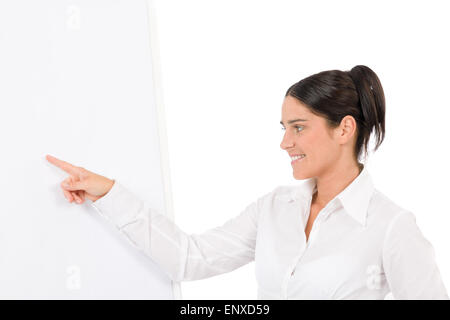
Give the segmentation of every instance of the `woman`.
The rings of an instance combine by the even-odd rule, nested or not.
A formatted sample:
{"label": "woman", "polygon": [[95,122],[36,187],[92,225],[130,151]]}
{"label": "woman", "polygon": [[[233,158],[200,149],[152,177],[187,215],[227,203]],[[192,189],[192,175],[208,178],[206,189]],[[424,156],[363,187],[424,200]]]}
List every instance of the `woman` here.
{"label": "woman", "polygon": [[449,299],[435,260],[434,249],[417,227],[414,214],[400,207],[375,188],[368,171],[360,161],[362,151],[367,157],[367,147],[372,130],[376,135],[375,151],[383,141],[385,132],[385,101],[383,89],[377,76],[368,66],[358,65],[349,71],[331,70],[312,75],[294,84],[287,90],[282,106],[282,126],[286,131],[280,147],[291,156],[294,179],[306,181],[297,186],[280,186],[251,203],[237,216],[220,226],[199,234],[186,234],[169,219],[149,208],[118,181],[109,179],[50,156],[48,160],[71,175],[60,185],[67,200],[82,203],[88,198],[96,209],[118,227],[135,245],[158,263],[173,281],[197,280],[228,272],[254,260],[259,299],[384,299],[390,291],[394,299]]}

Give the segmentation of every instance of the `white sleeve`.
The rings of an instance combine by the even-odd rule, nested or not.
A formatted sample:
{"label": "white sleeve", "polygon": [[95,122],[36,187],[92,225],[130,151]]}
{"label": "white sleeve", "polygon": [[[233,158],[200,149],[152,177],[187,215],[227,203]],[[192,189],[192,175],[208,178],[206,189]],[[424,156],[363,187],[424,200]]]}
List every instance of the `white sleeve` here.
{"label": "white sleeve", "polygon": [[394,218],[387,230],[383,248],[383,268],[394,299],[405,300],[449,299],[448,295],[435,260],[435,254],[433,246],[423,235],[416,223],[415,215],[408,211],[404,211]]}
{"label": "white sleeve", "polygon": [[174,282],[203,279],[231,271],[254,260],[255,247],[257,230],[258,209],[259,199],[251,204],[239,215],[229,220],[221,226],[206,231],[200,234],[193,234],[189,235],[182,231],[171,219],[149,207],[135,195],[116,180],[114,185],[106,195],[92,203],[93,207],[104,217],[116,226],[128,239],[136,247],[150,257],[160,266]]}

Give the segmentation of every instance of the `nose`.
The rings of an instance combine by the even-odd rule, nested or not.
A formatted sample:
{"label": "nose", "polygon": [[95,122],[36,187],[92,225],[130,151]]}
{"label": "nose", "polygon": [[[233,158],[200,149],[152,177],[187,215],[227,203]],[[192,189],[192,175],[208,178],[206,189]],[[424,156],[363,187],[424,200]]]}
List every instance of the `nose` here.
{"label": "nose", "polygon": [[292,138],[288,137],[288,135],[286,131],[285,133],[282,140],[280,144],[280,148],[284,150],[291,149],[293,146]]}

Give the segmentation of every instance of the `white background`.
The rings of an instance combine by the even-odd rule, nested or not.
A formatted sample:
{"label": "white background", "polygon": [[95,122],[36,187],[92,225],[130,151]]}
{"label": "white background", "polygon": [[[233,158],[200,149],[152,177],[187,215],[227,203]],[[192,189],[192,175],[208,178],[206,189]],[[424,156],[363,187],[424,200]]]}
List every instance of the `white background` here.
{"label": "white background", "polygon": [[153,86],[151,53],[146,1],[113,0],[88,0],[72,1],[48,0],[0,1],[0,132],[1,146],[0,169],[0,299],[165,299],[174,297],[170,279],[154,262],[133,247],[132,243],[112,224],[97,213],[88,201],[81,205],[69,203],[64,197],[59,183],[69,175],[47,161],[44,155],[49,154],[74,164],[118,180],[140,198],[152,204],[152,208],[160,212],[165,209],[164,178],[161,166],[158,125]]}
{"label": "white background", "polygon": [[[450,70],[448,36],[448,1],[266,1],[256,0],[198,1],[155,0],[160,51],[163,91],[166,114],[175,221],[185,232],[198,233],[222,224],[238,214],[256,198],[282,184],[299,184],[293,177],[289,156],[280,147],[283,132],[280,125],[282,100],[288,86],[316,72],[333,69],[348,70],[358,64],[367,65],[377,73],[384,88],[386,99],[386,139],[376,153],[370,156],[367,165],[378,189],[399,205],[413,212],[424,235],[434,246],[438,265],[446,287],[450,290],[450,224],[447,182],[450,178],[448,145],[450,108],[448,100]],[[182,283],[183,299],[255,299],[257,290],[253,262],[230,273],[203,280]]]}

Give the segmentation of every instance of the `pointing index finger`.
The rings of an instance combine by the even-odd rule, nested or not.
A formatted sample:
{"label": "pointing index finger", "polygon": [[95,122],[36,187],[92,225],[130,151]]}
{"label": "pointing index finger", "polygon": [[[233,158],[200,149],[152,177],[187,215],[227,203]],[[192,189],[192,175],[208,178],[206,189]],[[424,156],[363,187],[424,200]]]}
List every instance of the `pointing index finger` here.
{"label": "pointing index finger", "polygon": [[77,174],[78,172],[78,168],[73,165],[69,163],[62,160],[56,158],[50,155],[46,155],[46,158],[49,162],[65,171],[70,174]]}

